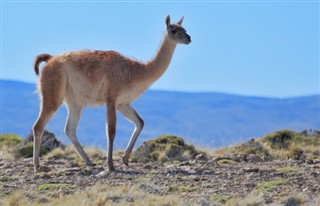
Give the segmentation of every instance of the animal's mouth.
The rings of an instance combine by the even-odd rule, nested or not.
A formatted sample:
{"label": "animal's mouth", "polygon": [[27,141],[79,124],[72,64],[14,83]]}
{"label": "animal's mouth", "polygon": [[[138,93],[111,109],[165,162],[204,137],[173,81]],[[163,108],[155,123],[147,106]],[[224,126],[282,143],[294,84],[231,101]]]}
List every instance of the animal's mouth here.
{"label": "animal's mouth", "polygon": [[187,34],[186,37],[185,44],[190,44],[191,43],[191,39],[190,35]]}
{"label": "animal's mouth", "polygon": [[190,36],[185,40],[185,44],[190,44],[191,43],[191,39]]}

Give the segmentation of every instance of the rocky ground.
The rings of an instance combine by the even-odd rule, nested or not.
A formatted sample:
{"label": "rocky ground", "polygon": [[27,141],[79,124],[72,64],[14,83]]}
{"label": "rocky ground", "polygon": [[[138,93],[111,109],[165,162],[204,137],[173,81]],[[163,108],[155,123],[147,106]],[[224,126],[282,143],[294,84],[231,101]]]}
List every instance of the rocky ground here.
{"label": "rocky ground", "polygon": [[[108,172],[103,169],[104,164],[94,167],[87,167],[75,161],[65,158],[41,160],[42,165],[50,169],[50,171],[34,174],[32,160],[31,158],[22,158],[15,160],[0,159],[0,196],[3,198],[20,189],[32,192],[40,192],[48,196],[52,190],[40,189],[41,186],[51,184],[66,184],[72,186],[59,188],[60,195],[66,195],[92,187],[98,183],[104,183],[111,186],[136,185],[147,193],[163,196],[171,193],[176,194],[186,202],[198,205],[217,205],[224,204],[234,198],[236,202],[246,198],[256,203],[251,205],[277,204],[288,205],[298,205],[302,202],[306,205],[319,205],[320,185],[320,160],[279,160],[273,159],[265,160],[253,155],[240,155],[213,157],[205,159],[199,154],[195,159],[182,162],[160,163],[156,162],[148,163],[131,163],[129,167],[124,166],[117,155],[115,155],[115,166],[117,170],[113,172]],[[99,156],[94,161],[106,160],[104,156]],[[46,198],[38,201],[46,202]],[[128,199],[128,204],[133,200]]]}

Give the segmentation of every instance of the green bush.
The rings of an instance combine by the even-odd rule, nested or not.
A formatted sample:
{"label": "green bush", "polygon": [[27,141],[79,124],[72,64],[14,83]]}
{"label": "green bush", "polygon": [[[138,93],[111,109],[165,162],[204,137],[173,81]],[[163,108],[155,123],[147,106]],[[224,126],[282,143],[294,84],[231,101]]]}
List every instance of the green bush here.
{"label": "green bush", "polygon": [[247,142],[241,144],[235,147],[237,153],[250,154],[258,155],[263,156],[270,156],[270,155],[267,150],[262,146],[260,142],[259,142],[254,139],[252,139]]}
{"label": "green bush", "polygon": [[[31,142],[27,143],[28,144],[18,146],[14,151],[14,155],[16,158],[25,157],[25,158],[32,157],[33,155],[33,142]],[[44,155],[48,153],[49,151],[45,149],[46,148],[41,145],[40,150],[40,155]]]}
{"label": "green bush", "polygon": [[138,149],[134,151],[132,160],[138,162],[156,162],[177,161],[185,161],[193,158],[199,153],[193,145],[185,144],[184,140],[180,137],[175,136],[171,135],[163,135],[153,140],[145,141]]}
{"label": "green bush", "polygon": [[272,133],[269,134],[262,138],[262,142],[264,142],[268,144],[272,149],[288,149],[292,141],[297,138],[300,134],[289,130],[282,130]]}
{"label": "green bush", "polygon": [[15,146],[20,143],[22,142],[22,138],[20,136],[13,134],[1,134],[0,137],[0,147],[6,146],[11,147]]}
{"label": "green bush", "polygon": [[306,156],[304,156],[304,151],[302,149],[298,148],[293,148],[290,152],[288,156],[290,158],[292,158],[296,160],[302,159]]}

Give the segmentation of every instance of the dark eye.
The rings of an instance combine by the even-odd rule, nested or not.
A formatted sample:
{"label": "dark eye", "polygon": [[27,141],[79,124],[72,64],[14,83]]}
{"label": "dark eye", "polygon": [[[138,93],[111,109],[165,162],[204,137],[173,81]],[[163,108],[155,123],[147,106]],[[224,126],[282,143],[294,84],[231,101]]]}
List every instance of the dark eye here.
{"label": "dark eye", "polygon": [[175,29],[171,29],[171,33],[174,34],[178,31]]}

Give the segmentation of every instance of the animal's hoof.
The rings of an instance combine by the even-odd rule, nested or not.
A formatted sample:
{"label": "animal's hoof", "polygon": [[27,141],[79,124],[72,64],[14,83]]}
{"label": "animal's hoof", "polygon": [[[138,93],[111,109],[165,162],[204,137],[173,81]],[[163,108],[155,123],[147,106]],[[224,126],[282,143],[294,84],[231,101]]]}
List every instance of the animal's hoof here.
{"label": "animal's hoof", "polygon": [[108,170],[110,171],[114,171],[115,169],[113,165],[113,163],[108,163]]}
{"label": "animal's hoof", "polygon": [[122,158],[123,163],[127,166],[129,166],[129,162],[128,157],[127,159],[124,155]]}

